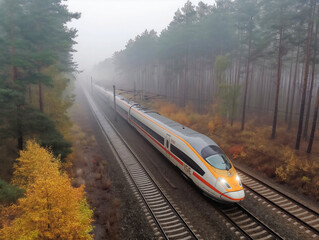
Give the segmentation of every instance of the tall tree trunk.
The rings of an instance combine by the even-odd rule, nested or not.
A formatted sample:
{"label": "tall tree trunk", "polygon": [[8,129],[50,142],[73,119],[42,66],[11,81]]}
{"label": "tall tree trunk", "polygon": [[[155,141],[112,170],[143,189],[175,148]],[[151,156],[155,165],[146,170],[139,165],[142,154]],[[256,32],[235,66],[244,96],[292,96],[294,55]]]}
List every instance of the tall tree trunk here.
{"label": "tall tree trunk", "polygon": [[14,64],[15,50],[15,38],[14,31],[13,14],[11,9],[9,14],[10,16],[10,42],[11,58],[12,76],[12,81],[15,82],[16,82],[17,78],[17,68]]}
{"label": "tall tree trunk", "polygon": [[23,105],[18,105],[17,108],[17,136],[18,136],[17,140],[17,144],[18,150],[23,150],[23,136],[22,121],[23,113],[22,115]]}
{"label": "tall tree trunk", "polygon": [[298,44],[297,52],[295,68],[293,84],[292,95],[290,106],[289,116],[288,121],[288,130],[290,130],[292,125],[292,120],[293,110],[295,94],[296,90],[296,86],[297,76],[298,69],[299,55],[300,47]]}
{"label": "tall tree trunk", "polygon": [[317,48],[316,50],[317,42],[318,24],[316,24],[316,28],[314,38],[314,46],[312,64],[312,71],[311,82],[308,99],[308,103],[306,116],[304,133],[303,135],[304,139],[307,139],[308,132],[308,128],[310,115],[311,104],[312,96],[314,81],[315,70],[316,60]]}
{"label": "tall tree trunk", "polygon": [[[41,112],[44,112],[43,90],[43,83],[41,82],[38,83],[39,95],[39,108]],[[37,68],[38,73],[42,72],[41,71],[40,62],[38,62],[37,65],[38,65]],[[38,44],[37,48],[37,52],[40,53],[41,49],[41,48]],[[37,28],[39,28],[39,25],[37,25]]]}
{"label": "tall tree trunk", "polygon": [[[235,89],[237,88],[240,77],[240,72],[241,64],[240,57],[237,62],[236,60],[235,78]],[[235,116],[235,111],[236,97],[234,93],[232,101],[231,123],[231,126],[233,126],[233,124]],[[234,92],[235,93],[235,90]]]}
{"label": "tall tree trunk", "polygon": [[293,55],[291,58],[290,70],[289,75],[289,81],[288,90],[287,99],[285,113],[285,123],[288,123],[288,111],[289,107],[290,93],[291,87],[292,75],[293,59]]}
{"label": "tall tree trunk", "polygon": [[[10,50],[12,78],[12,83],[16,85],[17,77],[17,68],[15,65],[14,60],[16,52],[15,45],[14,23],[13,20],[13,13],[11,9],[9,14],[10,18]],[[22,121],[22,115],[21,108],[23,108],[23,105],[19,104],[17,104],[16,114],[17,118],[16,126],[17,128],[17,146],[18,150],[23,150],[23,140]]]}
{"label": "tall tree trunk", "polygon": [[279,33],[279,46],[278,55],[277,74],[277,78],[275,103],[274,115],[273,122],[272,133],[271,138],[274,139],[276,134],[277,117],[278,109],[279,94],[280,88],[281,74],[282,56],[282,42],[283,28],[281,25]]}
{"label": "tall tree trunk", "polygon": [[309,58],[310,52],[311,34],[313,26],[313,12],[314,0],[310,0],[310,15],[308,23],[307,38],[306,48],[305,63],[305,68],[303,86],[302,96],[300,110],[300,114],[299,121],[298,130],[295,148],[297,150],[299,150],[300,146],[300,142],[302,133],[303,122],[305,103],[306,97],[307,83],[309,71]]}
{"label": "tall tree trunk", "polygon": [[41,112],[44,112],[43,96],[43,83],[41,82],[40,81],[38,85],[39,89],[39,107]]}
{"label": "tall tree trunk", "polygon": [[28,86],[28,90],[29,100],[30,104],[32,104],[32,92],[31,85]]}
{"label": "tall tree trunk", "polygon": [[268,77],[268,88],[267,86],[268,91],[266,92],[268,92],[267,99],[266,103],[267,103],[266,107],[267,111],[266,109],[267,113],[266,111],[267,114],[267,116],[270,110],[270,104],[272,97],[272,90],[271,92],[272,86],[273,74],[273,70],[271,70]]}
{"label": "tall tree trunk", "polygon": [[311,153],[311,151],[313,143],[316,127],[317,120],[319,107],[319,88],[318,86],[317,95],[315,109],[314,115],[313,118],[312,130],[311,131],[310,138],[307,150],[307,153]]}
{"label": "tall tree trunk", "polygon": [[242,118],[241,129],[243,132],[245,125],[245,121],[246,107],[247,95],[248,89],[249,73],[251,53],[251,49],[252,31],[252,24],[253,18],[251,15],[250,21],[249,38],[248,50],[248,54],[246,70],[246,76],[245,87],[244,100],[243,107]]}
{"label": "tall tree trunk", "polygon": [[265,81],[265,60],[262,64],[261,69],[261,77],[259,83],[260,81],[260,87],[257,89],[262,89],[264,90],[260,92],[259,97],[258,103],[257,107],[260,109],[263,109],[263,105],[264,91],[266,91],[265,87],[264,89]]}
{"label": "tall tree trunk", "polygon": [[[203,96],[202,89],[202,85],[203,79],[201,78],[203,78],[201,73],[202,73],[201,65],[202,66],[203,66],[202,59],[203,58],[199,58],[198,69],[197,68],[198,73],[197,71],[198,77],[198,101],[197,99],[198,103],[198,110],[201,114],[202,110],[202,100],[203,102],[202,94]],[[194,80],[196,82],[197,82],[195,78]]]}

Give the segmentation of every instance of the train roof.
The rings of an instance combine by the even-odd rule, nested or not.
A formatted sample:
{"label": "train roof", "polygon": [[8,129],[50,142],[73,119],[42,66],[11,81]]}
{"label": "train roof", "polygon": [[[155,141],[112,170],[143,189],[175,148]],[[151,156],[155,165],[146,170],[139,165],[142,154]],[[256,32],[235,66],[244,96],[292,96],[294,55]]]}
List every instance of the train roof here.
{"label": "train roof", "polygon": [[146,111],[142,111],[146,114],[157,120],[157,121],[161,123],[174,132],[175,134],[184,139],[199,153],[201,153],[201,150],[205,147],[209,145],[213,145],[218,146],[214,141],[205,135],[191,129],[163,116],[158,113],[152,111],[150,112]]}
{"label": "train roof", "polygon": [[209,145],[213,145],[218,146],[214,141],[205,135],[195,131],[183,125],[165,117],[156,112],[144,107],[143,106],[124,97],[120,95],[115,95],[118,97],[123,101],[127,103],[132,107],[140,111],[156,120],[160,123],[164,125],[170,130],[174,132],[175,134],[184,139],[199,153],[201,153],[201,150],[205,147]]}

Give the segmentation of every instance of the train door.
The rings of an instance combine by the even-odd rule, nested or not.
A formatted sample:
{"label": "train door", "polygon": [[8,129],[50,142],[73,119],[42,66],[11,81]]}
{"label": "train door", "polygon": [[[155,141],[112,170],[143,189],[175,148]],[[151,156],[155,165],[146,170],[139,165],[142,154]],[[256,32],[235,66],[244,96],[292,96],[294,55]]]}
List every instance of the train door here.
{"label": "train door", "polygon": [[170,159],[170,154],[169,153],[170,151],[171,137],[169,134],[166,134],[165,143],[165,148],[167,149],[166,154],[168,159]]}

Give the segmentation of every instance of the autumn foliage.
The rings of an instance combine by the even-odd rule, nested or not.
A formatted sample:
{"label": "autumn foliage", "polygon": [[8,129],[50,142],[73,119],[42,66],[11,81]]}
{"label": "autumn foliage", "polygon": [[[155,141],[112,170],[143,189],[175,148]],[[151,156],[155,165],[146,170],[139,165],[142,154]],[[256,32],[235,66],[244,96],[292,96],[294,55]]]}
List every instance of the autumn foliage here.
{"label": "autumn foliage", "polygon": [[244,146],[242,145],[235,145],[231,147],[231,149],[230,147],[228,151],[234,159],[235,159],[239,158],[245,154],[244,150]]}
{"label": "autumn foliage", "polygon": [[24,197],[19,199],[16,205],[10,206],[10,210],[4,212],[10,212],[11,216],[14,215],[14,219],[6,222],[2,223],[3,227],[0,231],[0,239],[92,239],[91,231],[93,230],[91,225],[92,211],[89,207],[85,197],[84,186],[77,188],[72,187],[71,182],[67,174],[60,172],[60,164],[58,160],[53,157],[52,153],[42,148],[35,141],[28,141],[26,150],[21,152],[16,164],[15,165],[14,177],[13,182],[19,186],[25,188],[26,192]]}
{"label": "autumn foliage", "polygon": [[278,126],[277,131],[278,135],[276,139],[272,140],[268,137],[271,132],[271,127],[261,125],[257,118],[251,118],[246,123],[245,131],[240,131],[240,122],[234,121],[233,127],[225,121],[218,113],[218,105],[212,105],[205,114],[196,113],[189,103],[185,108],[181,108],[169,102],[161,100],[152,100],[149,102],[142,102],[141,104],[146,106],[173,120],[202,133],[212,138],[231,158],[241,162],[261,173],[279,182],[288,184],[303,193],[310,195],[319,201],[319,178],[318,174],[319,168],[319,162],[315,155],[311,156],[305,156],[293,150],[293,147],[289,146],[293,137],[284,127]]}

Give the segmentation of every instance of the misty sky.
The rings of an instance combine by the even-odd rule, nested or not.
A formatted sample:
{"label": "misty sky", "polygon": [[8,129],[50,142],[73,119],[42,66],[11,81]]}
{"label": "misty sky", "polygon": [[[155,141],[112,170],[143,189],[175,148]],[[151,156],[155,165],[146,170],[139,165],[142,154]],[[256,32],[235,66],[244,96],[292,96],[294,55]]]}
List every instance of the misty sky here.
{"label": "misty sky", "polygon": [[[81,12],[82,16],[79,20],[73,21],[68,25],[78,29],[78,36],[76,40],[79,44],[74,47],[78,52],[74,54],[75,60],[79,65],[80,70],[89,70],[92,66],[108,57],[112,56],[114,52],[123,49],[129,39],[134,37],[142,32],[146,29],[153,29],[159,33],[168,25],[173,18],[174,14],[177,9],[182,7],[187,0],[68,0],[67,3],[71,12]],[[212,5],[215,0],[201,0],[204,2]],[[200,0],[192,0],[192,4],[197,5]]]}

